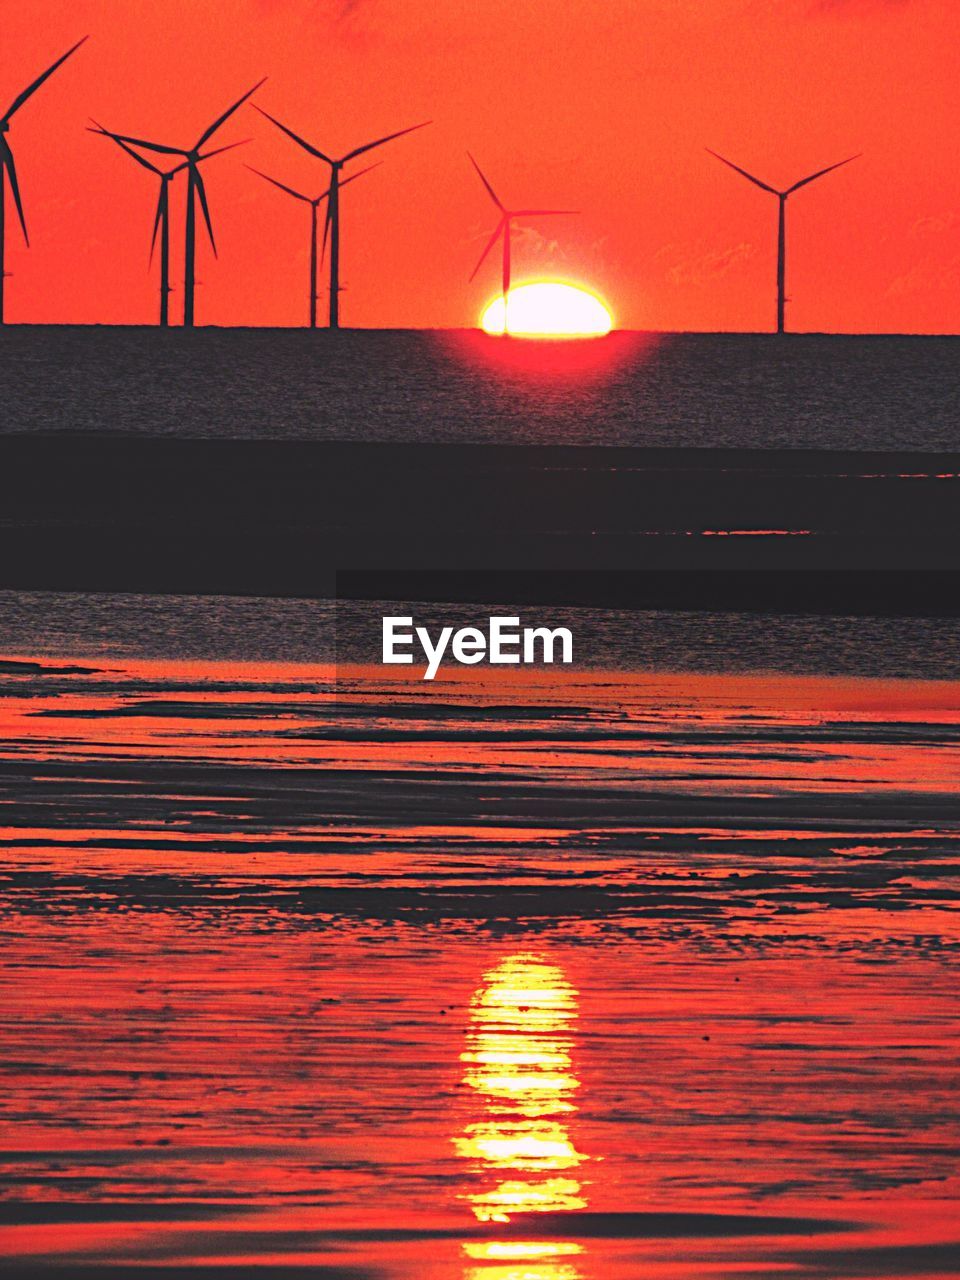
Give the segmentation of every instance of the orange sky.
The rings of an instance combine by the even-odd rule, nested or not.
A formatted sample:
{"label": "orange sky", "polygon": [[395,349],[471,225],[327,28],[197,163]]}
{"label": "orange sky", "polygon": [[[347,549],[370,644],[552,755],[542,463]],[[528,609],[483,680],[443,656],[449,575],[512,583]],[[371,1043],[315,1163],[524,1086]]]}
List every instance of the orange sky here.
{"label": "orange sky", "polygon": [[[154,181],[108,143],[84,131],[89,114],[112,127],[187,145],[222,108],[264,74],[259,103],[326,150],[340,151],[430,116],[432,127],[382,150],[383,165],[343,195],[344,323],[365,326],[469,326],[498,287],[495,257],[472,285],[467,280],[495,219],[464,152],[470,147],[508,203],[577,207],[581,216],[547,221],[516,241],[515,280],[539,273],[588,282],[607,298],[620,326],[674,329],[764,329],[773,325],[776,202],[705,155],[710,145],[778,187],[860,149],[865,157],[791,200],[788,325],[800,330],[957,332],[960,328],[960,163],[957,159],[959,6],[952,0],[186,0],[33,0],[6,8],[0,62],[1,106],[81,34],[92,38],[19,113],[10,129],[33,245],[28,252],[8,216],[8,317],[11,321],[149,323],[156,319],[156,277],[147,273],[147,247],[156,194]],[[296,186],[325,187],[326,167],[304,155],[246,107],[219,135],[225,141],[251,136],[251,146],[209,164],[207,177],[220,248],[219,262],[201,245],[197,308],[200,323],[291,325],[305,320],[306,211],[247,171],[244,160]],[[180,241],[182,188],[176,197],[175,241]]]}

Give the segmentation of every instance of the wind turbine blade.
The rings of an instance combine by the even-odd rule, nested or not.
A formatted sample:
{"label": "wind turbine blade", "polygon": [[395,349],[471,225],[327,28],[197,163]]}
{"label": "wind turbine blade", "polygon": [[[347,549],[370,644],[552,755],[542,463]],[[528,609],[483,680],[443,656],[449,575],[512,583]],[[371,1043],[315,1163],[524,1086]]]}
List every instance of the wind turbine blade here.
{"label": "wind turbine blade", "polygon": [[116,141],[125,143],[157,153],[180,156],[184,156],[188,154],[184,149],[151,142],[146,140],[127,135],[109,134]]}
{"label": "wind turbine blade", "polygon": [[432,121],[426,121],[390,134],[354,149],[342,157],[341,163],[345,163],[372,149],[380,146],[390,141],[420,129],[432,123]]}
{"label": "wind turbine blade", "polygon": [[331,165],[335,162],[329,157],[270,114],[254,104],[254,109],[270,121],[279,129],[310,154]]}
{"label": "wind turbine blade", "polygon": [[860,157],[862,153],[857,154],[818,171],[802,179],[789,188],[785,194],[789,195],[804,186],[812,182],[828,173],[845,165]]}
{"label": "wind turbine blade", "polygon": [[197,156],[194,160],[187,159],[168,172],[167,176],[172,178],[184,170],[190,168],[192,164],[198,165],[211,158],[240,146],[246,145],[252,140],[246,139],[222,146]]}
{"label": "wind turbine blade", "polygon": [[15,166],[13,154],[5,138],[0,134],[0,166],[5,166],[8,174],[11,189],[25,242],[29,248],[29,240]]}
{"label": "wind turbine blade", "polygon": [[511,216],[520,217],[572,215],[578,215],[581,211],[577,210],[535,209],[522,210],[514,211]]}
{"label": "wind turbine blade", "polygon": [[468,156],[485,187],[495,204],[502,212],[506,212],[505,208],[493,189],[490,183],[483,173],[473,155],[468,152]]}
{"label": "wind turbine blade", "polygon": [[245,167],[276,187],[298,200],[311,204],[313,204],[309,197],[273,178],[252,166],[248,165]]}
{"label": "wind turbine blade", "polygon": [[[378,162],[368,166],[346,178],[341,179],[339,186],[344,187],[353,181],[376,168],[381,166],[383,162]],[[318,199],[321,201],[329,196],[329,189]]]}
{"label": "wind turbine blade", "polygon": [[487,243],[469,279],[471,281],[475,278],[478,272],[504,230],[507,221],[505,217],[500,222]]}
{"label": "wind turbine blade", "polygon": [[199,150],[203,145],[239,108],[245,102],[260,88],[267,78],[264,77],[226,110],[206,129],[197,141],[195,149]]}
{"label": "wind turbine blade", "polygon": [[332,217],[329,204],[328,202],[324,226],[321,253],[321,266],[325,259],[325,254]]}
{"label": "wind turbine blade", "polygon": [[162,171],[137,152],[119,136],[106,129],[94,120],[95,127],[87,130],[109,138],[140,165],[156,175],[161,175]]}
{"label": "wind turbine blade", "polygon": [[149,259],[150,264],[152,264],[159,229],[164,215],[167,197],[165,185],[161,183],[161,190],[157,205],[151,240]]}
{"label": "wind turbine blade", "polygon": [[196,162],[200,163],[228,151],[244,145],[247,145],[253,140],[249,139],[246,139],[227,144],[204,153],[197,156]]}
{"label": "wind turbine blade", "polygon": [[4,122],[8,121],[14,114],[51,75],[90,37],[85,36],[74,45],[16,97],[2,118]]}
{"label": "wind turbine blade", "polygon": [[196,168],[194,168],[194,180],[210,242],[215,258],[218,255],[209,208],[205,188],[202,177]]}
{"label": "wind turbine blade", "polygon": [[709,148],[706,148],[707,152],[738,173],[762,189],[772,194],[777,195],[781,194],[776,189],[762,181],[744,169],[723,157]]}

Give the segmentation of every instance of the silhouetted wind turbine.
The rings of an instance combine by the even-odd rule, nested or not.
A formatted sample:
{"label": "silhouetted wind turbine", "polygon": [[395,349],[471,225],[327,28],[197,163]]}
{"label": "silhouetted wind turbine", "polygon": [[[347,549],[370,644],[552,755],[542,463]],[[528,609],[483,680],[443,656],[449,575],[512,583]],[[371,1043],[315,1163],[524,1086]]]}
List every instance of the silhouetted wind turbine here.
{"label": "silhouetted wind turbine", "polygon": [[142,149],[162,154],[183,156],[187,172],[187,183],[185,227],[184,277],[184,327],[194,326],[195,306],[196,225],[196,206],[199,202],[213,253],[217,256],[216,245],[205,187],[199,167],[202,158],[200,149],[265,81],[264,77],[217,118],[201,135],[192,148],[186,149],[169,146],[126,135],[115,135],[115,140]]}
{"label": "silhouetted wind turbine", "polygon": [[[146,159],[124,141],[122,137],[97,124],[91,131],[111,139],[137,163],[160,179],[160,188],[150,247],[150,262],[152,262],[158,236],[160,240],[160,304],[159,323],[161,327],[169,326],[170,262],[170,236],[169,191],[170,184],[177,175],[189,167],[189,161],[185,160],[170,170],[163,170]],[[245,143],[236,142],[199,155],[199,163]]]}
{"label": "silhouetted wind turbine", "polygon": [[14,200],[25,243],[29,246],[29,241],[13,153],[6,136],[9,130],[11,119],[19,109],[50,76],[83,44],[88,37],[83,37],[49,67],[15,98],[0,120],[0,324],[4,323],[4,290],[6,274],[5,263],[5,219],[6,185],[8,180]]}
{"label": "silhouetted wind turbine", "polygon": [[327,203],[324,244],[329,232],[330,246],[330,279],[329,326],[333,329],[340,328],[339,309],[340,277],[340,226],[339,189],[344,184],[340,177],[341,170],[350,161],[371,150],[428,125],[430,120],[395,132],[358,147],[338,158],[330,157],[308,142],[267,112],[256,106],[260,113],[311,155],[324,161],[331,167],[331,178]]}
{"label": "silhouetted wind turbine", "polygon": [[[320,196],[310,197],[273,178],[252,166],[247,166],[250,170],[276,187],[310,207],[309,328],[317,328],[317,279],[318,257],[318,207],[330,194],[329,188]],[[370,165],[340,182],[341,188],[379,165]],[[325,252],[329,222],[324,223],[323,251]]]}
{"label": "silhouetted wind turbine", "polygon": [[777,276],[777,334],[785,333],[785,316],[786,294],[785,290],[786,270],[786,202],[789,196],[802,187],[858,158],[862,153],[847,158],[803,178],[785,190],[779,190],[765,183],[744,169],[709,148],[705,148],[710,154],[760,188],[776,196],[779,202]]}
{"label": "silhouetted wind turbine", "polygon": [[[499,237],[503,237],[502,256],[502,293],[505,309],[511,284],[511,225],[514,218],[566,215],[576,214],[576,210],[534,209],[510,210],[504,206],[473,156],[468,152],[469,158],[488,193],[501,214],[501,218],[487,243],[470,278],[472,282]],[[505,333],[507,327],[505,313]]]}

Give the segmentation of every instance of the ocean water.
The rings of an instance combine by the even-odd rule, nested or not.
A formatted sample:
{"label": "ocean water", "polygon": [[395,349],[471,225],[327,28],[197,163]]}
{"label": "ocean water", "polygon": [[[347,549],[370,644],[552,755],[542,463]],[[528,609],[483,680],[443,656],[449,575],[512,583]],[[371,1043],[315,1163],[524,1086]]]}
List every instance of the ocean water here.
{"label": "ocean water", "polygon": [[23,327],[5,330],[0,354],[7,392],[0,432],[88,432],[208,437],[411,442],[475,442],[950,451],[956,449],[960,404],[960,339],[949,337],[885,337],[613,334],[606,339],[573,343],[503,342],[472,331],[387,331],[169,330],[118,328]]}
{"label": "ocean water", "polygon": [[203,1276],[207,1270],[346,1280],[627,1280],[634,1277],[943,1277],[960,1275],[956,1210],[960,1109],[956,1055],[960,807],[960,695],[954,622],[590,614],[596,657],[570,672],[448,668],[432,686],[364,659],[362,622],[311,602],[3,594],[0,621],[0,1255],[16,1276]]}

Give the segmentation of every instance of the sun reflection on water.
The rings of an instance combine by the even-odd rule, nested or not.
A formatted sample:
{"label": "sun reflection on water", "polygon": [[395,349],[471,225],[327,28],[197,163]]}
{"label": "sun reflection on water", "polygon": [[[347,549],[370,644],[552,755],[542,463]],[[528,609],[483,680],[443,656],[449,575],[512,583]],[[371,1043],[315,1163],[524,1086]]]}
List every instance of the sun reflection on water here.
{"label": "sun reflection on water", "polygon": [[[575,1095],[580,1083],[573,1071],[571,1049],[578,1012],[577,993],[559,967],[530,952],[508,957],[486,973],[471,1001],[467,1045],[460,1057],[465,1066],[464,1083],[476,1092],[483,1113],[454,1141],[459,1155],[472,1162],[487,1184],[467,1196],[477,1220],[486,1223],[515,1223],[521,1216],[585,1209],[586,1203],[576,1171],[584,1160],[568,1132],[567,1121],[576,1110]],[[467,1268],[467,1280],[577,1280],[581,1273],[568,1259],[582,1252],[582,1245],[567,1241],[509,1239],[465,1243],[466,1257],[483,1265]]]}

